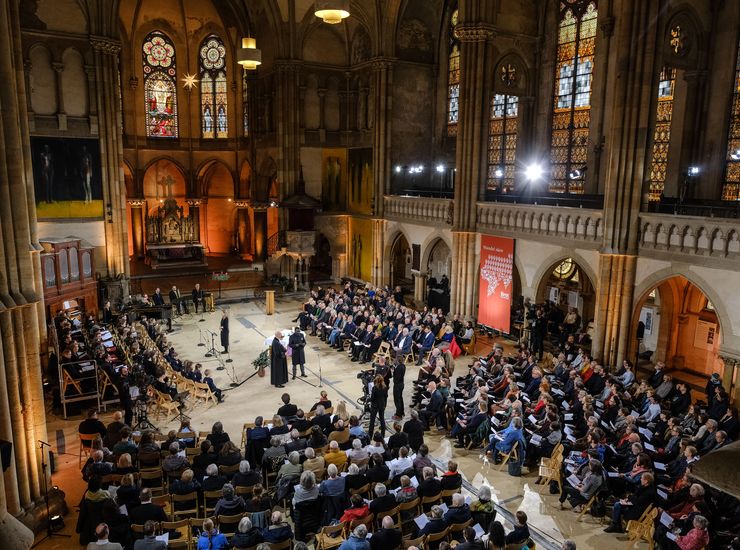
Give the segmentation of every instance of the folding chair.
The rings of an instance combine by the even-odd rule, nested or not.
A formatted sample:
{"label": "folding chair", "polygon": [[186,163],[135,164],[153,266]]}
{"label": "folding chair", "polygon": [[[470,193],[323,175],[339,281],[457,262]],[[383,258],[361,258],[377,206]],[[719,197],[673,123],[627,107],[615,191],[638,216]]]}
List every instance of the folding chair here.
{"label": "folding chair", "polygon": [[451,524],[448,528],[448,536],[450,541],[455,540],[460,540],[462,537],[462,533],[464,529],[472,524],[472,518],[467,521],[463,523]]}
{"label": "folding chair", "polygon": [[215,509],[215,506],[218,501],[223,495],[222,490],[215,491],[203,491],[203,495],[204,515],[209,517]]}
{"label": "folding chair", "polygon": [[434,505],[438,504],[441,500],[442,496],[442,491],[436,495],[431,495],[426,497],[422,497],[420,503],[421,513],[426,513]]}
{"label": "folding chair", "polygon": [[405,550],[410,547],[413,546],[423,550],[425,546],[426,536],[422,536],[415,539],[406,539],[402,540],[402,546],[403,550]]}
{"label": "folding chair", "polygon": [[[78,433],[80,445],[79,456],[79,468],[82,464],[82,460],[83,454],[86,459],[90,457],[92,450],[92,443],[100,437],[99,433],[93,434],[84,434]],[[85,442],[89,443],[86,447]]]}
{"label": "folding chair", "polygon": [[230,539],[234,534],[238,527],[239,523],[244,516],[243,512],[242,514],[228,515],[221,515],[217,516],[219,530],[224,534]]}
{"label": "folding chair", "polygon": [[345,541],[345,534],[346,524],[343,523],[331,526],[325,526],[315,535],[316,543],[316,550],[329,550],[340,546]]}
{"label": "folding chair", "polygon": [[414,519],[419,511],[421,499],[418,496],[416,499],[399,504],[399,511],[401,522],[401,527],[403,535],[413,533]]}
{"label": "folding chair", "polygon": [[144,469],[139,471],[142,489],[143,487],[149,488],[153,492],[164,493],[164,477],[161,469]]}
{"label": "folding chair", "polygon": [[199,500],[197,492],[193,492],[182,495],[171,494],[172,516],[176,521],[181,516],[191,517],[194,516],[198,517],[199,509]]}
{"label": "folding chair", "polygon": [[518,447],[519,443],[518,441],[513,444],[511,451],[509,453],[505,453],[500,451],[499,452],[503,459],[499,467],[499,471],[502,470],[509,460],[513,458],[516,461],[518,461]]}
{"label": "folding chair", "polygon": [[382,527],[382,521],[386,516],[394,517],[395,515],[393,528],[400,529],[402,528],[402,525],[400,513],[400,505],[389,510],[384,512],[380,512],[376,515],[375,520],[378,529]]}

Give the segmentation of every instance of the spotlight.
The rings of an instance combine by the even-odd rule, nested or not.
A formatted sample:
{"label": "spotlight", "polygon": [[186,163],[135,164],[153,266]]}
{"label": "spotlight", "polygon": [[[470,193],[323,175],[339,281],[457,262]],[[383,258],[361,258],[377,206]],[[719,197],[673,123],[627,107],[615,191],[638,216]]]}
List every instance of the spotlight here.
{"label": "spotlight", "polygon": [[543,174],[543,170],[541,166],[537,163],[533,163],[526,167],[525,172],[525,176],[528,181],[533,182],[539,180]]}
{"label": "spotlight", "polygon": [[443,173],[445,170],[445,169],[444,165],[440,164],[439,163],[436,167],[436,171],[439,173]]}
{"label": "spotlight", "polygon": [[698,166],[689,166],[688,171],[688,175],[693,176],[697,176],[700,172],[700,167]]}
{"label": "spotlight", "polygon": [[731,159],[735,161],[736,161],[740,160],[740,149],[736,149],[733,153],[730,154]]}
{"label": "spotlight", "polygon": [[569,179],[573,180],[577,180],[583,178],[585,170],[579,169],[573,169],[569,174]]}
{"label": "spotlight", "polygon": [[495,178],[501,179],[504,175],[504,171],[500,168],[496,168],[494,174]]}
{"label": "spotlight", "polygon": [[274,208],[278,206],[278,204],[275,200],[271,200],[269,203],[269,207],[270,207]]}
{"label": "spotlight", "polygon": [[398,164],[395,168],[395,172],[398,173],[400,173],[402,171],[402,167],[399,165]]}

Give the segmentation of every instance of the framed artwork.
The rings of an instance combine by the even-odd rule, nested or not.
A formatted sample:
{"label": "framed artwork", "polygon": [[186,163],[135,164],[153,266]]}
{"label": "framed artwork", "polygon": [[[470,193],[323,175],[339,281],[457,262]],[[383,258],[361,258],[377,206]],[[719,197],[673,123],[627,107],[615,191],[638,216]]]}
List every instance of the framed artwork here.
{"label": "framed artwork", "polygon": [[102,219],[104,213],[101,163],[99,141],[95,139],[31,137],[32,162],[37,216],[39,220],[80,219]]}

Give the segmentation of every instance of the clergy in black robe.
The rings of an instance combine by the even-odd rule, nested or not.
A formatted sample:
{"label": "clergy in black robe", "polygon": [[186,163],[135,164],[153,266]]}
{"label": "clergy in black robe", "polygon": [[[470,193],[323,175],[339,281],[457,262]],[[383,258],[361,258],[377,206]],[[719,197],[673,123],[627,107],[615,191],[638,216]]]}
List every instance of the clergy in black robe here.
{"label": "clergy in black robe", "polygon": [[229,321],[226,310],[222,310],[222,318],[220,322],[220,338],[221,344],[224,350],[223,353],[228,353],[229,343]]}
{"label": "clergy in black robe", "polygon": [[305,350],[306,340],[299,327],[295,327],[294,331],[289,338],[289,345],[292,350],[292,378],[295,379],[296,375],[297,367],[300,366],[301,373],[301,377],[306,377],[305,368]]}
{"label": "clergy in black robe", "polygon": [[288,369],[287,364],[286,351],[281,342],[283,336],[281,332],[277,332],[271,344],[271,384],[281,389],[288,381]]}

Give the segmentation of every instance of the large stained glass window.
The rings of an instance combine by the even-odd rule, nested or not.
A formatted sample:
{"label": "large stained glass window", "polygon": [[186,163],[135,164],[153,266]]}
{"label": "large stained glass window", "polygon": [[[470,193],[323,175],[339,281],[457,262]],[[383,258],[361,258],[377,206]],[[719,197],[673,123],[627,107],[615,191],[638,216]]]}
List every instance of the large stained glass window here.
{"label": "large stained glass window", "polygon": [[584,193],[582,176],[574,177],[575,172],[581,174],[587,159],[592,80],[597,26],[597,4],[595,0],[560,0],[560,19],[555,80],[554,109],[552,125],[551,153],[552,175],[549,191],[560,193]]}
{"label": "large stained glass window", "polygon": [[514,186],[514,176],[516,165],[517,130],[518,112],[518,97],[509,95],[495,94],[491,100],[490,105],[489,121],[487,186],[489,190],[497,190],[507,193],[512,191]]}
{"label": "large stained glass window", "polygon": [[671,133],[676,73],[674,68],[664,67],[660,73],[652,151],[649,197],[649,201],[658,201],[664,191]]}
{"label": "large stained glass window", "polygon": [[175,49],[171,40],[163,33],[159,31],[153,31],[144,40],[142,50],[143,61],[146,123],[146,131],[147,137],[167,138],[176,138],[178,134],[176,76],[176,68]]}
{"label": "large stained glass window", "polygon": [[725,200],[731,200],[736,201],[740,200],[740,46],[736,58],[736,64],[735,75],[729,125],[726,164],[722,198]]}
{"label": "large stained glass window", "polygon": [[450,20],[449,33],[450,46],[449,46],[448,69],[447,127],[448,136],[457,136],[457,128],[459,117],[460,66],[460,44],[454,34],[454,29],[458,21],[458,11],[456,8],[452,13]]}
{"label": "large stained glass window", "polygon": [[199,51],[201,78],[201,119],[202,137],[207,139],[214,138],[228,138],[228,112],[225,47],[220,38],[214,35],[209,35],[202,43]]}

